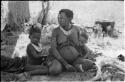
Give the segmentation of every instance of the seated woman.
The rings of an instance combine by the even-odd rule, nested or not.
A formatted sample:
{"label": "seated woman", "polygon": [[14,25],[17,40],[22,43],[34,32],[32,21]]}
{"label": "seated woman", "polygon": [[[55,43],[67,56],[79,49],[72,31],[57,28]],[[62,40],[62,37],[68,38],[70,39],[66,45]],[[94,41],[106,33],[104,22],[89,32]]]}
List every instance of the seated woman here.
{"label": "seated woman", "polygon": [[44,66],[43,63],[44,63],[47,56],[45,55],[44,54],[41,47],[40,42],[41,32],[40,28],[39,28],[35,25],[36,26],[32,26],[29,33],[29,37],[31,41],[32,42],[28,44],[27,49],[27,63],[25,67],[25,71],[29,73],[28,74],[32,75],[41,74],[48,74],[48,67]]}
{"label": "seated woman", "polygon": [[[58,21],[60,25],[60,26],[54,29],[52,33],[52,40],[50,54],[51,58],[51,62],[48,63],[49,67],[49,73],[55,75],[59,74],[60,73],[64,70],[71,72],[77,71],[80,72],[86,71],[93,67],[94,65],[94,64],[91,60],[85,59],[87,57],[88,51],[89,50],[84,44],[87,41],[88,37],[86,33],[80,34],[80,30],[78,26],[74,25],[71,21],[73,18],[73,12],[71,10],[67,9],[63,9],[59,11],[58,17]],[[83,40],[83,43],[82,42]]]}

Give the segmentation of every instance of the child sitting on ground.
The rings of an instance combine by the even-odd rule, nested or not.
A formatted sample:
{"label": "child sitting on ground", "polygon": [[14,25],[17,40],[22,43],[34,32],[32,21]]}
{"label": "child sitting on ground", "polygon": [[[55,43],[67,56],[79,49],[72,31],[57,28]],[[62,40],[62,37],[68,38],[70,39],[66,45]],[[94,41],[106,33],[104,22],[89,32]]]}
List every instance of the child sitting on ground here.
{"label": "child sitting on ground", "polygon": [[47,60],[45,60],[47,56],[45,55],[43,50],[42,49],[41,45],[40,44],[41,30],[36,26],[32,26],[29,32],[29,37],[31,41],[28,45],[27,48],[27,52],[26,50],[27,54],[27,63],[25,67],[25,71],[28,73],[25,73],[31,75],[42,74],[48,74],[48,68],[42,64]]}

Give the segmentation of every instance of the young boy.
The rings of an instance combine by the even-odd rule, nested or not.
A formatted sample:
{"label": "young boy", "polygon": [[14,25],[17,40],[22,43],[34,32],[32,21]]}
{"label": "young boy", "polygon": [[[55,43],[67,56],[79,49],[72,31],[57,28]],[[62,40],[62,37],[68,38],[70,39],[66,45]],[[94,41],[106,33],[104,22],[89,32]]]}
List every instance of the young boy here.
{"label": "young boy", "polygon": [[46,66],[42,65],[44,63],[47,56],[45,56],[43,52],[40,44],[41,30],[36,26],[32,26],[29,32],[29,37],[31,41],[32,42],[28,44],[27,49],[27,63],[25,67],[25,71],[30,75],[43,74],[48,74],[48,68]]}

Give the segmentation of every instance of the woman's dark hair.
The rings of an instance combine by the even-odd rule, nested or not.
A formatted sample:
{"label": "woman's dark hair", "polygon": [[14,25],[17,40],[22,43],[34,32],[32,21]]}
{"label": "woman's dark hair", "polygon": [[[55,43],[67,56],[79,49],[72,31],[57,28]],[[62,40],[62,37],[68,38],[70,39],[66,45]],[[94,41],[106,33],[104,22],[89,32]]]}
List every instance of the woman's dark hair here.
{"label": "woman's dark hair", "polygon": [[32,35],[34,33],[41,33],[41,32],[40,28],[36,27],[38,26],[32,25],[29,31],[29,35]]}
{"label": "woman's dark hair", "polygon": [[59,12],[59,14],[64,13],[66,14],[67,18],[73,19],[73,11],[68,9],[61,9]]}

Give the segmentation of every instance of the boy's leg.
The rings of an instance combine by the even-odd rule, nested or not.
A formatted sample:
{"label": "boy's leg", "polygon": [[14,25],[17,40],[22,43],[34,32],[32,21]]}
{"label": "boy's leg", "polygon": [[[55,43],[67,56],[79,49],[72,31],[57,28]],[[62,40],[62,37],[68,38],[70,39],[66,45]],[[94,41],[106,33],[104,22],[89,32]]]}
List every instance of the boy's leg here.
{"label": "boy's leg", "polygon": [[25,68],[25,72],[26,72],[31,75],[41,75],[48,74],[48,68],[44,66],[40,65],[26,65]]}
{"label": "boy's leg", "polygon": [[[88,59],[80,58],[77,59],[77,60],[73,62],[73,66],[77,68],[76,69],[80,72],[84,70],[85,71],[86,71],[95,67],[95,63],[92,61]],[[80,66],[81,64],[81,68]]]}
{"label": "boy's leg", "polygon": [[53,75],[57,75],[61,73],[62,71],[62,66],[60,62],[55,59],[51,61],[49,65],[49,74]]}
{"label": "boy's leg", "polygon": [[40,65],[34,65],[26,64],[25,67],[24,71],[28,72],[26,71],[32,71],[37,69],[41,67]]}
{"label": "boy's leg", "polygon": [[28,72],[30,76],[31,75],[44,75],[48,74],[48,68],[38,68],[38,69],[31,71]]}

